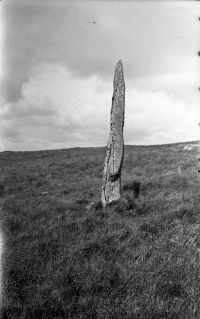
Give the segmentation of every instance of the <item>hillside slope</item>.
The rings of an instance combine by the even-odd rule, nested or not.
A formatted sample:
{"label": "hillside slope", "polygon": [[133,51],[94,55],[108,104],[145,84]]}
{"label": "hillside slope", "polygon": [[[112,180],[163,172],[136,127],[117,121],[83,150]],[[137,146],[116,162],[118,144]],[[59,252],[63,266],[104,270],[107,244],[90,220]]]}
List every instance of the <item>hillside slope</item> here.
{"label": "hillside slope", "polygon": [[34,152],[8,152],[0,153],[0,189],[1,221],[4,238],[4,260],[3,271],[4,299],[2,313],[2,318],[114,318],[146,318],[150,319],[163,318],[199,318],[200,308],[200,184],[200,176],[197,172],[199,163],[199,150],[195,143],[152,146],[126,146],[123,170],[122,182],[124,186],[131,181],[137,181],[141,183],[140,195],[134,202],[122,201],[108,209],[104,212],[99,205],[105,148],[72,149]]}

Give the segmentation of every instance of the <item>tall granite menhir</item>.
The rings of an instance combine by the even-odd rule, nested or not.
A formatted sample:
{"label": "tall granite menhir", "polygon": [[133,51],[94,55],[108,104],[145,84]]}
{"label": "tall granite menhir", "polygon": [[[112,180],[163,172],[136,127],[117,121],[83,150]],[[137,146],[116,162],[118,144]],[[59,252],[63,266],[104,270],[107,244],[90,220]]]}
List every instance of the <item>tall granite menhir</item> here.
{"label": "tall granite menhir", "polygon": [[103,207],[110,203],[119,199],[121,192],[121,172],[123,161],[124,148],[123,131],[124,122],[125,100],[125,86],[122,61],[120,59],[116,64],[113,85],[113,92],[111,112],[110,121],[110,132],[109,139],[107,144],[106,155],[104,166],[103,176],[102,195],[101,199]]}

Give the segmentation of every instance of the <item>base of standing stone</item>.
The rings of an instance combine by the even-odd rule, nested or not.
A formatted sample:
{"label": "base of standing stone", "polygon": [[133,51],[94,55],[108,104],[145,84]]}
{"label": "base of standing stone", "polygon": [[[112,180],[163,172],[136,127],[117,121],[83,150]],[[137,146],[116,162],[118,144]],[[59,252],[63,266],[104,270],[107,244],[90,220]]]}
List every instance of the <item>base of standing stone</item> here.
{"label": "base of standing stone", "polygon": [[[103,207],[105,207],[107,203],[108,204],[112,202],[112,201],[116,201],[120,199],[121,187],[120,183],[121,184],[119,179],[113,182],[107,182],[105,188],[102,192],[102,201]],[[106,194],[109,194],[109,197],[106,197]]]}

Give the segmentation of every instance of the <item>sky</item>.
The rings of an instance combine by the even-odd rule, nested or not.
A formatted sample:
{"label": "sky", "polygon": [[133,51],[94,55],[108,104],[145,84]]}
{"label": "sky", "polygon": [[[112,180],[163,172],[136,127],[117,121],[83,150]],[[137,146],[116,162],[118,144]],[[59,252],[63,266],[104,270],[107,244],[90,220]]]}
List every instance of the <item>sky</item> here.
{"label": "sky", "polygon": [[200,132],[200,109],[199,105],[200,63],[197,53],[200,48],[200,23],[198,19],[200,4],[196,1],[163,1],[89,0],[72,1],[56,0],[8,0],[0,2],[0,143],[0,151],[11,150],[17,151],[79,147],[105,146],[108,140],[109,132],[114,70],[117,60],[122,59],[126,89],[124,139],[125,144],[147,145],[199,140]]}

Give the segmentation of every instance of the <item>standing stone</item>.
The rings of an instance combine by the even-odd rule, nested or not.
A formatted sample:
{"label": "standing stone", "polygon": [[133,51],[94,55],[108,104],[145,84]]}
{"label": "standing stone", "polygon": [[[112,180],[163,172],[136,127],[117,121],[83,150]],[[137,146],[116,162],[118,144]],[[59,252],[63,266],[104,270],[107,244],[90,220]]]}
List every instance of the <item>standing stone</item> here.
{"label": "standing stone", "polygon": [[113,83],[113,92],[111,112],[110,121],[110,134],[109,139],[107,144],[106,155],[104,166],[103,176],[102,195],[101,199],[103,207],[110,203],[119,199],[121,192],[121,170],[123,162],[124,147],[123,132],[124,121],[125,99],[125,87],[122,62],[123,61],[119,60],[116,65]]}

